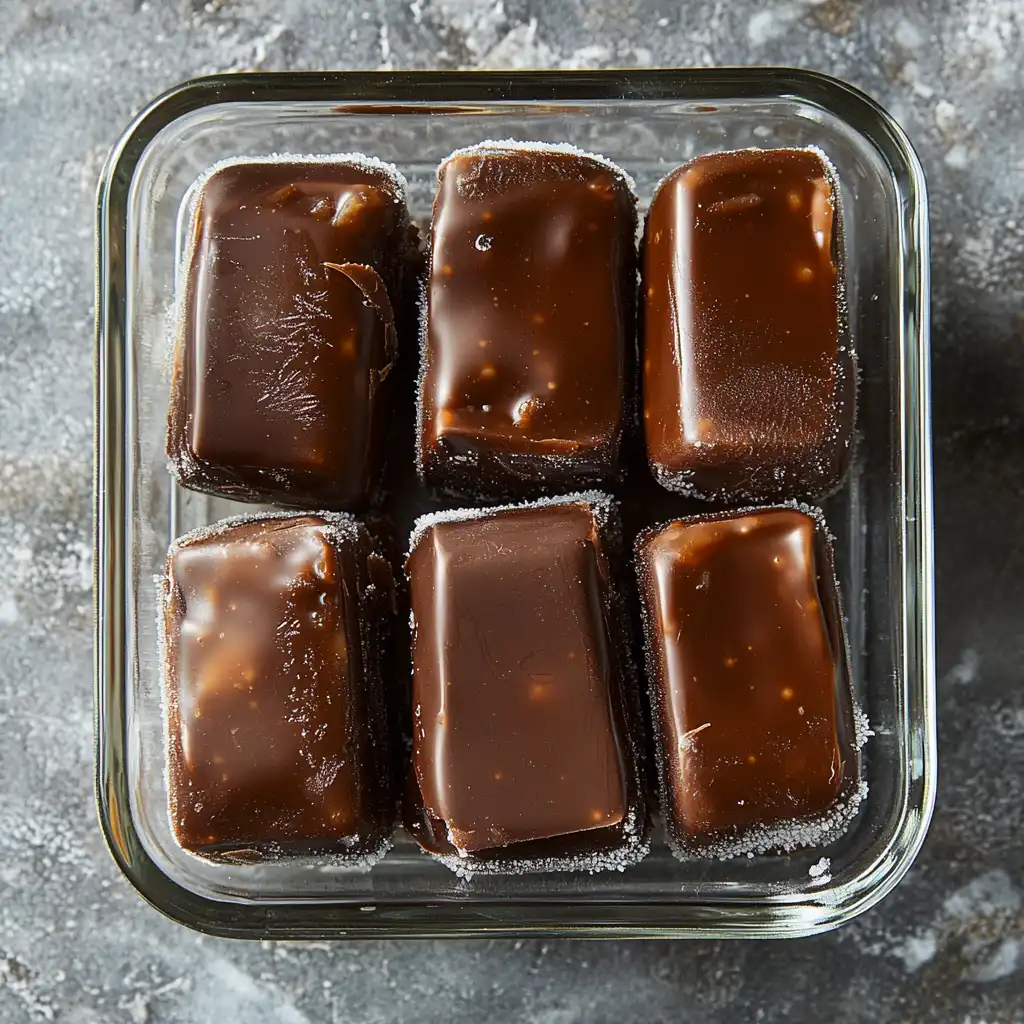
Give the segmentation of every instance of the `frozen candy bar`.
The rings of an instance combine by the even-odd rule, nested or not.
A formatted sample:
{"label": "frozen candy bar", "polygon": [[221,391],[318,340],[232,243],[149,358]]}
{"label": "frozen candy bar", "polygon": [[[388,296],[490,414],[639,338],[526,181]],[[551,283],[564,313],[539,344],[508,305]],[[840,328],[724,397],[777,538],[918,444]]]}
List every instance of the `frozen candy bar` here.
{"label": "frozen candy bar", "polygon": [[169,410],[167,449],[171,470],[183,486],[237,499],[350,510],[370,503],[382,470],[381,436],[391,401],[388,377],[397,357],[396,316],[400,321],[415,256],[415,236],[406,212],[402,180],[395,169],[362,156],[316,161],[231,163],[214,170],[198,187],[192,216]]}
{"label": "frozen candy bar", "polygon": [[422,476],[435,490],[484,497],[530,496],[613,479],[617,474],[624,430],[631,416],[635,290],[635,200],[629,178],[612,164],[569,147],[508,142],[486,143],[453,154],[440,167],[435,201],[421,365],[418,459]]}
{"label": "frozen candy bar", "polygon": [[518,507],[433,514],[418,521],[407,565],[413,616],[413,765],[421,820],[411,828],[423,846],[456,870],[512,873],[532,870],[621,868],[646,854],[646,812],[642,797],[628,689],[634,683],[618,624],[606,546],[611,528],[609,499],[587,495]]}
{"label": "frozen candy bar", "polygon": [[672,491],[707,500],[745,502],[825,494],[839,486],[850,454],[853,434],[855,378],[851,346],[843,325],[838,207],[833,172],[817,152],[806,150],[748,150],[701,156],[671,173],[659,187],[647,217],[643,246],[643,415],[649,464],[658,480]]}
{"label": "frozen candy bar", "polygon": [[287,853],[320,853],[362,865],[378,857],[387,846],[395,817],[396,801],[382,678],[382,656],[392,616],[393,582],[388,564],[374,551],[367,529],[348,516],[327,514],[226,520],[180,538],[171,546],[162,583],[165,705],[168,729],[170,816],[175,837],[187,851],[212,859],[259,859]]}
{"label": "frozen candy bar", "polygon": [[662,810],[671,847],[680,856],[728,856],[825,845],[844,831],[862,798],[857,733],[843,626],[828,534],[818,515],[787,506],[688,518],[646,530],[637,540],[636,557],[648,646],[648,671],[661,785]]}

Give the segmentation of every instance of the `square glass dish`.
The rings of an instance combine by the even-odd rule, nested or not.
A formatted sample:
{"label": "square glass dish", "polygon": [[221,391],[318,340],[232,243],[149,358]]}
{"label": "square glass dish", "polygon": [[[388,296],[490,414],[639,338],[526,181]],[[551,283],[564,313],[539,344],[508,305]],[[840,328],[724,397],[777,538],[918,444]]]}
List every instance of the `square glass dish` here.
{"label": "square glass dish", "polygon": [[[921,846],[932,811],[936,779],[928,320],[928,214],[922,169],[899,125],[862,93],[817,73],[781,69],[699,69],[614,72],[249,74],[206,78],[173,89],[141,113],[111,153],[99,191],[96,483],[96,589],[97,792],[102,825],[115,860],[146,899],[171,917],[203,931],[238,937],[313,938],[364,936],[513,935],[767,937],[806,935],[837,926],[873,905],[898,883]],[[451,151],[487,138],[568,142],[609,157],[636,178],[642,215],[658,181],[677,165],[701,153],[746,147],[819,147],[833,163],[840,187],[849,324],[859,361],[857,444],[850,475],[824,508],[833,532],[850,642],[854,692],[875,733],[862,752],[869,793],[847,834],[828,847],[779,856],[679,862],[656,831],[651,855],[622,873],[456,877],[399,832],[393,850],[368,873],[352,873],[311,859],[240,865],[212,864],[187,854],[175,842],[168,823],[155,576],[173,536],[250,507],[178,489],[167,472],[164,441],[175,290],[191,186],[212,164],[231,157],[362,152],[395,163],[409,180],[409,208],[422,227],[429,220],[436,165]],[[431,505],[422,495],[403,508],[398,527]],[[696,507],[665,493],[666,507],[685,515]]]}

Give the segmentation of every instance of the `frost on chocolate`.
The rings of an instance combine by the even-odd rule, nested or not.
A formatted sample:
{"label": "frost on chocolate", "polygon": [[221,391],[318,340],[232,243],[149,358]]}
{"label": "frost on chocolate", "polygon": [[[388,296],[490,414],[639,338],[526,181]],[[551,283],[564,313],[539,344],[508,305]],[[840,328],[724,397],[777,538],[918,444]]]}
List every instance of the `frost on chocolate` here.
{"label": "frost on chocolate", "polygon": [[[512,139],[485,140],[477,144],[458,149],[451,153],[438,167],[438,176],[450,161],[466,156],[495,154],[526,153],[542,153],[559,154],[576,157],[583,161],[598,165],[610,171],[623,182],[633,196],[636,197],[636,184],[633,178],[619,165],[602,155],[584,150],[568,143],[556,143],[537,141],[523,141]],[[469,197],[473,195],[471,182],[464,186],[460,185],[460,193]],[[510,171],[510,183],[519,183],[523,180]],[[471,191],[462,193],[463,186]]]}
{"label": "frost on chocolate", "polygon": [[[491,212],[483,211],[468,237],[448,223],[460,224],[472,202],[515,190],[516,202],[500,216],[513,220],[520,213],[530,221],[526,232],[555,273],[567,275],[559,287],[567,297],[586,293],[588,281],[613,298],[614,312],[591,322],[592,305],[571,306],[574,328],[583,340],[590,331],[600,338],[594,359],[618,359],[620,345],[633,346],[631,323],[636,270],[634,250],[624,239],[636,227],[635,188],[631,178],[607,159],[566,144],[489,140],[453,152],[438,167],[439,190],[435,199],[431,278],[421,303],[420,366],[417,396],[417,465],[420,478],[436,493],[482,500],[539,494],[600,483],[619,474],[619,454],[634,404],[618,395],[619,372],[609,364],[597,387],[577,380],[580,357],[557,370],[541,368],[559,365],[577,343],[548,323],[557,305],[540,279],[504,291],[500,276],[482,289],[472,271],[477,262],[460,263],[467,245],[481,253],[503,249],[506,231],[516,237],[515,225],[486,224]],[[615,201],[588,223],[599,246],[612,245],[614,251],[598,282],[572,275],[584,246],[578,247],[576,260],[553,255],[569,244],[558,225],[568,227],[579,198],[567,199],[568,219],[551,212],[544,190],[572,182],[571,196],[593,189]],[[477,400],[460,394],[460,381],[488,381],[488,397]],[[459,315],[447,313],[459,298],[465,304],[467,321],[463,330]],[[524,347],[524,375],[509,368],[519,347]],[[510,274],[531,258],[521,253],[511,256]],[[505,352],[499,358],[476,352],[475,344]],[[528,154],[550,154],[550,159],[517,159]],[[604,410],[604,403],[615,404],[615,419]],[[530,358],[530,337],[537,343]]]}
{"label": "frost on chocolate", "polygon": [[518,875],[549,872],[573,872],[589,874],[611,871],[621,872],[638,863],[651,851],[645,822],[636,809],[631,809],[622,825],[619,845],[607,850],[561,857],[518,859],[513,856],[496,860],[487,860],[470,855],[454,854],[428,854],[434,859],[443,864],[461,878],[468,880],[475,875]]}
{"label": "frost on chocolate", "polygon": [[[380,317],[386,354],[378,354],[376,326],[366,340],[372,356],[393,364],[396,348],[392,300],[403,310],[406,279],[419,260],[404,201],[407,183],[395,167],[361,153],[308,156],[287,154],[237,158],[214,164],[188,191],[179,212],[174,314],[169,348],[172,361],[166,440],[167,468],[183,487],[252,501],[266,499],[297,505],[353,507],[371,500],[384,465],[372,447],[364,465],[341,465],[349,456],[334,440],[345,417],[357,417],[333,398],[330,383],[334,371],[359,374],[366,370],[358,357],[365,338],[344,335],[354,286]],[[358,218],[361,207],[395,204],[360,251],[373,249],[381,270],[349,262],[325,263],[325,255],[352,245],[365,230]],[[322,188],[304,213],[288,213],[287,203],[311,165],[324,167],[324,175],[347,179],[338,189]],[[257,431],[266,426],[267,443],[263,463],[232,438],[228,403]],[[379,418],[373,401],[388,367],[359,381],[367,396],[365,415],[375,430]],[[240,168],[243,181],[218,176],[233,168]],[[325,249],[313,227],[324,237],[338,240]],[[372,185],[373,201],[362,191],[361,184]],[[276,192],[265,184],[277,176]],[[273,204],[284,202],[280,218]]]}
{"label": "frost on chocolate", "polygon": [[827,812],[813,817],[784,820],[770,824],[751,825],[735,835],[696,840],[691,844],[669,840],[670,847],[679,859],[708,858],[726,860],[741,856],[750,857],[772,853],[787,853],[802,849],[817,849],[826,847],[840,838],[850,826],[868,792],[867,782],[861,780],[846,797],[833,805]]}
{"label": "frost on chocolate", "polygon": [[520,502],[481,508],[461,508],[440,510],[424,514],[415,520],[408,545],[408,552],[411,553],[429,529],[436,525],[491,517],[505,513],[524,510],[577,504],[587,506],[600,530],[604,532],[617,517],[617,502],[610,494],[596,490],[590,490]]}
{"label": "frost on chocolate", "polygon": [[[827,847],[847,831],[869,791],[858,755],[855,765],[856,775],[839,799],[821,814],[750,825],[716,834],[687,837],[677,836],[667,829],[667,842],[673,854],[680,860],[728,859]],[[756,505],[720,512],[681,517],[671,522],[705,522],[718,518],[733,518],[780,509],[796,510],[814,519],[817,530],[831,545],[835,542],[821,509],[795,500],[765,505]],[[669,758],[661,729],[655,727],[653,749],[659,785],[659,797],[662,808],[670,807],[672,800],[669,790]],[[653,643],[656,632],[647,601],[641,601],[641,613],[643,622],[644,658],[649,679],[654,680],[660,677],[660,656]],[[867,716],[851,692],[849,696],[853,747],[858,754],[872,734]],[[683,734],[679,740],[680,751],[693,750],[703,732],[713,727],[713,723],[705,722]],[[661,687],[652,684],[648,690],[655,722],[664,712]],[[646,527],[636,538],[634,551],[639,551],[648,540],[670,524],[664,522]],[[821,569],[831,572],[831,587],[837,599],[836,615],[842,621],[841,597],[833,563]],[[643,561],[637,557],[636,565],[641,587],[650,582]],[[842,636],[844,662],[850,664],[849,641],[844,628]]]}
{"label": "frost on chocolate", "polygon": [[[154,578],[157,589],[157,638],[161,670],[160,695],[164,737],[164,782],[169,798],[167,810],[172,835],[178,840],[179,848],[190,857],[228,866],[290,860],[356,873],[368,871],[392,846],[393,817],[378,817],[388,798],[361,823],[364,828],[319,839],[296,837],[296,842],[323,846],[317,853],[302,854],[278,841],[257,838],[224,842],[218,850],[193,849],[180,836],[177,818],[182,793],[192,789],[194,783],[176,741],[181,713],[177,658],[186,628],[194,632],[197,623],[181,619],[181,596],[171,571],[177,553],[213,540],[231,544],[233,531],[240,527],[312,522],[326,544],[337,551],[350,551],[357,569],[355,578],[337,578],[358,607],[357,635],[351,637],[359,646],[364,675],[356,685],[371,687],[378,685],[380,649],[387,631],[382,618],[391,601],[380,575],[374,576],[371,564],[376,557],[368,530],[355,517],[339,512],[254,511],[202,526],[175,539],[169,548],[164,572]],[[337,698],[330,693],[339,681],[319,668],[307,644],[309,623],[319,621],[323,612],[293,613],[289,599],[288,610],[272,623],[272,635],[261,637],[261,644],[271,644],[280,657],[280,672],[298,671],[305,684],[291,686],[289,720],[312,730],[297,752],[308,769],[303,785],[308,798],[326,794],[344,763],[334,747],[318,753],[314,745],[326,734],[312,702],[321,708]],[[364,727],[373,731],[373,739],[360,754],[360,772],[375,772],[381,744],[387,744],[385,721],[374,701],[366,709]],[[311,563],[311,578],[288,575],[297,565],[287,560],[282,566],[279,586],[289,593],[322,588],[325,568],[321,555]],[[263,531],[246,537],[241,544],[263,543]],[[205,629],[217,619],[200,610],[199,619]],[[195,802],[193,811],[202,812],[203,802]],[[359,568],[365,559],[366,573]]]}
{"label": "frost on chocolate", "polygon": [[[744,396],[784,394],[794,398],[773,412],[777,419],[746,436],[705,440],[686,438],[689,466],[680,467],[651,460],[650,469],[661,486],[686,498],[716,503],[757,502],[799,494],[821,500],[839,491],[854,456],[859,368],[847,300],[845,236],[841,207],[841,186],[835,167],[821,149],[811,146],[785,150],[815,154],[829,186],[827,202],[833,211],[831,256],[835,267],[836,349],[834,355],[823,355],[819,364],[805,368],[787,364],[730,367],[729,379],[715,383],[716,391],[728,409],[744,407]],[[654,190],[652,205],[663,187],[680,173],[678,166],[663,177]],[[777,452],[770,463],[757,457],[757,451],[765,445]],[[677,338],[682,329],[676,309],[671,314]],[[685,372],[675,351],[672,359],[679,374]],[[726,153],[778,152],[751,148]],[[699,162],[717,154],[701,154]],[[804,438],[800,443],[786,438]]]}
{"label": "frost on chocolate", "polygon": [[[621,595],[614,586],[602,587],[603,619],[609,630],[609,642],[618,654],[619,681],[613,691],[615,702],[620,702],[626,727],[622,742],[626,744],[635,795],[605,849],[587,850],[559,856],[517,857],[515,845],[496,847],[489,857],[467,851],[466,834],[441,821],[451,850],[427,850],[435,858],[465,879],[477,873],[510,875],[538,872],[565,871],[590,873],[614,870],[620,871],[642,859],[649,851],[648,824],[638,765],[642,764],[639,709],[633,701],[636,682],[632,660],[628,655],[627,614]],[[436,525],[489,519],[537,508],[584,506],[594,522],[590,536],[607,575],[613,577],[608,564],[621,554],[621,530],[614,498],[602,492],[588,491],[493,508],[464,508],[428,513],[415,521],[409,544],[410,556]],[[586,847],[586,828],[565,837],[569,843],[579,834],[581,847]],[[413,617],[410,624],[414,642],[418,626]],[[429,806],[427,810],[432,818],[435,813]],[[415,709],[418,721],[420,706]]]}
{"label": "frost on chocolate", "polygon": [[340,165],[360,168],[385,174],[394,185],[394,202],[405,204],[408,191],[408,182],[404,175],[394,164],[369,155],[357,152],[314,154],[297,154],[284,152],[261,155],[234,157],[218,161],[204,172],[186,194],[186,198],[198,196],[207,182],[217,173],[227,168],[239,166],[271,164]]}

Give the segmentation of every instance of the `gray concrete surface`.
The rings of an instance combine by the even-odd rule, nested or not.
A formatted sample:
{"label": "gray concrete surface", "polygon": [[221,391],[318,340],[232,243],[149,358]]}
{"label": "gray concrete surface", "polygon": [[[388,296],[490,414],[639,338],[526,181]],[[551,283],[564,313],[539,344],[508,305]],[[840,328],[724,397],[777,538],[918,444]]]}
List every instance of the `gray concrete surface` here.
{"label": "gray concrete surface", "polygon": [[[580,1021],[1011,1022],[1024,1020],[1024,640],[1024,430],[1024,3],[1020,0],[693,0],[483,0],[415,0],[405,3],[328,0],[33,0],[0,0],[0,1021],[139,1024],[522,1020],[558,1024]],[[183,78],[223,68],[678,65],[711,63],[785,63],[819,68],[848,79],[878,97],[905,124],[923,159],[932,189],[934,238],[934,342],[941,796],[927,847],[906,881],[880,908],[828,937],[790,943],[586,944],[535,941],[310,945],[241,944],[198,937],[149,911],[119,876],[96,827],[92,797],[91,528],[93,189],[104,154],[132,114],[153,95]]]}

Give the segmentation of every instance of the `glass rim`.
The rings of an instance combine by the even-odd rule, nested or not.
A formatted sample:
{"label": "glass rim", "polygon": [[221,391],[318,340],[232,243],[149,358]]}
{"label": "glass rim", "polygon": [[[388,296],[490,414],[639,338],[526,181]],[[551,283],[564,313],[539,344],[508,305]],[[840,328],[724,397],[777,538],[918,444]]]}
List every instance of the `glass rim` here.
{"label": "glass rim", "polygon": [[[922,167],[905,133],[881,106],[857,89],[827,75],[797,68],[724,68],[557,71],[262,72],[212,75],[187,81],[167,91],[141,111],[112,148],[98,187],[95,398],[95,714],[96,794],[101,827],[116,863],[144,898],[169,917],[203,932],[231,937],[278,938],[495,936],[664,937],[795,937],[828,931],[875,905],[902,879],[923,843],[935,802],[936,758],[933,558],[930,413],[928,201]],[[684,896],[676,901],[491,898],[418,900],[382,899],[377,903],[329,901],[228,903],[199,895],[168,878],[146,852],[132,822],[126,763],[126,689],[130,652],[127,633],[125,571],[129,559],[126,490],[131,453],[126,433],[127,349],[125,306],[128,196],[145,149],[165,127],[199,109],[226,103],[328,103],[342,113],[416,113],[427,107],[598,101],[699,103],[736,98],[790,100],[827,110],[863,136],[883,158],[901,199],[895,287],[901,297],[899,414],[903,647],[904,721],[910,721],[908,757],[916,764],[919,794],[909,802],[889,845],[853,880],[807,894],[707,903]]]}

